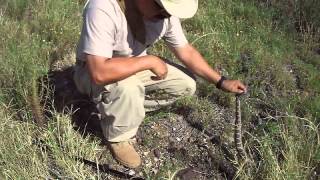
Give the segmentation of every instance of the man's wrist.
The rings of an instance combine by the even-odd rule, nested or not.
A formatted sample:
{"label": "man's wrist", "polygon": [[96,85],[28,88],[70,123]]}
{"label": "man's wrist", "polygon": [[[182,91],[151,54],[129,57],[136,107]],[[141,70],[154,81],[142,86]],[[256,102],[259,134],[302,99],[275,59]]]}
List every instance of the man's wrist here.
{"label": "man's wrist", "polygon": [[147,56],[136,57],[140,62],[140,64],[142,68],[141,70],[149,70],[153,69],[156,65],[155,64],[156,60],[155,59],[156,57],[152,55],[145,55]]}
{"label": "man's wrist", "polygon": [[216,87],[219,89],[223,88],[222,87],[223,82],[228,79],[224,76],[221,76],[221,77],[217,83],[216,82]]}

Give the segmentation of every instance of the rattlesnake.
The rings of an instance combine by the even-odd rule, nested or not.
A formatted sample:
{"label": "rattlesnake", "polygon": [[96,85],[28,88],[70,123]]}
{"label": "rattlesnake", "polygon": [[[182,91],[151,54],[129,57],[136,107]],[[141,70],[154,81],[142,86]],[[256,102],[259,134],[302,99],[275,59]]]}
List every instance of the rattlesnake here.
{"label": "rattlesnake", "polygon": [[243,159],[245,159],[246,158],[246,154],[243,146],[242,139],[242,130],[241,113],[241,109],[240,98],[241,94],[237,94],[236,97],[236,104],[235,119],[234,136],[234,138],[236,149],[240,158]]}

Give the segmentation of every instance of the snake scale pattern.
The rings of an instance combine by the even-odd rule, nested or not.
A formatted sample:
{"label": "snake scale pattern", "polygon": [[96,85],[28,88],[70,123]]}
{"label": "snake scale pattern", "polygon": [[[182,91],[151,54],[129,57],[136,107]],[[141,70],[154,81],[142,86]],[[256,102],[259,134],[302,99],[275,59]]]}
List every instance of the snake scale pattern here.
{"label": "snake scale pattern", "polygon": [[246,158],[246,154],[243,146],[242,139],[242,126],[241,117],[241,113],[240,96],[242,95],[236,95],[236,104],[235,119],[234,136],[234,138],[236,149],[240,158],[244,159]]}

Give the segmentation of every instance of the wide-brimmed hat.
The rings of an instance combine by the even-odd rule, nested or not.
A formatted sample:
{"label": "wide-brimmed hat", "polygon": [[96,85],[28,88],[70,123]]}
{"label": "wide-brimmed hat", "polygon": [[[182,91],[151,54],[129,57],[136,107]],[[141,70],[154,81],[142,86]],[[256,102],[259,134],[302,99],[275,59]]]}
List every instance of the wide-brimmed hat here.
{"label": "wide-brimmed hat", "polygon": [[169,14],[175,16],[179,18],[191,18],[196,12],[198,8],[198,0],[155,0],[158,4],[162,6]]}

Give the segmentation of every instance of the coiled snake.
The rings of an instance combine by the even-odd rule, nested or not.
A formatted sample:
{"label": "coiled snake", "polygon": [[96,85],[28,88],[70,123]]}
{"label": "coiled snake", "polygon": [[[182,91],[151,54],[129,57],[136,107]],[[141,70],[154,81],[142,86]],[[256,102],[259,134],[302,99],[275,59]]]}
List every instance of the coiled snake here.
{"label": "coiled snake", "polygon": [[236,104],[235,119],[234,134],[234,138],[236,149],[240,158],[242,159],[246,159],[246,154],[243,146],[242,139],[242,130],[241,113],[241,106],[240,101],[241,97],[239,97],[243,94],[237,94],[236,97]]}

